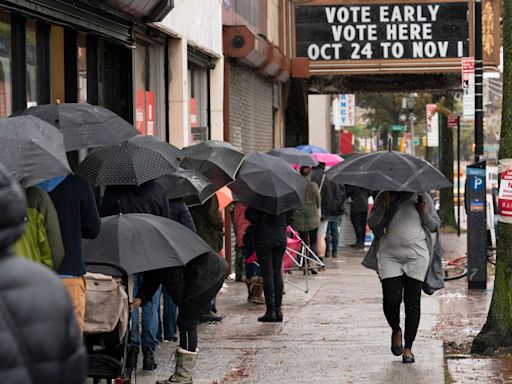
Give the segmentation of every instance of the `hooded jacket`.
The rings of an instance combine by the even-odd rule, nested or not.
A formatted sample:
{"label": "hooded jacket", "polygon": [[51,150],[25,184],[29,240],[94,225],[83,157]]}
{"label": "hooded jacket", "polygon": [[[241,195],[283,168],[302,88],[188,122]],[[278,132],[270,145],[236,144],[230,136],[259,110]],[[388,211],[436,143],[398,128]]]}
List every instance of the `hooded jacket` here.
{"label": "hooded jacket", "polygon": [[0,384],[84,383],[86,374],[86,353],[83,346],[71,303],[65,288],[51,271],[12,254],[8,250],[23,231],[27,206],[25,196],[20,186],[9,179],[5,170],[0,167],[0,249],[0,341]]}

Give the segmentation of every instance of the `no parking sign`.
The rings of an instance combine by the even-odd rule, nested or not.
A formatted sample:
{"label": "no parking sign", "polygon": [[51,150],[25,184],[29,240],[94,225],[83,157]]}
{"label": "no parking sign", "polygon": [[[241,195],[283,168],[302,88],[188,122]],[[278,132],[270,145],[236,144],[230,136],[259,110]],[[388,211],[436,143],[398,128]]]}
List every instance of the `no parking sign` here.
{"label": "no parking sign", "polygon": [[500,161],[500,184],[498,198],[499,215],[498,220],[507,223],[512,223],[512,169],[509,163],[504,161]]}

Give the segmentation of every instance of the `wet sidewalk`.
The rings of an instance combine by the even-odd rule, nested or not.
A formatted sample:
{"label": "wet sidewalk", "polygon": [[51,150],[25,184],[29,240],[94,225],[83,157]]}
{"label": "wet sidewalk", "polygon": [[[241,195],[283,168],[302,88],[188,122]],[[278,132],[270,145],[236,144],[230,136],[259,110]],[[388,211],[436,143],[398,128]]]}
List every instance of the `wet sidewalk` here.
{"label": "wet sidewalk", "polygon": [[[421,322],[414,348],[417,363],[405,365],[390,352],[390,332],[382,311],[381,287],[376,274],[360,265],[364,253],[345,248],[340,258],[327,260],[327,270],[309,278],[309,292],[305,293],[287,284],[284,299],[284,323],[260,323],[256,320],[264,311],[264,306],[248,303],[246,299],[246,287],[244,283],[227,280],[227,288],[220,293],[217,302],[220,313],[226,317],[222,322],[214,324],[204,324],[199,327],[199,345],[200,351],[194,374],[194,383],[266,383],[326,383],[445,383],[442,335],[435,333],[440,308],[437,297],[423,296]],[[137,383],[152,383],[156,380],[168,377],[175,365],[171,357],[176,343],[161,343],[156,354],[158,369],[150,372],[139,371]],[[304,288],[306,279],[298,270],[290,277],[290,281]]]}

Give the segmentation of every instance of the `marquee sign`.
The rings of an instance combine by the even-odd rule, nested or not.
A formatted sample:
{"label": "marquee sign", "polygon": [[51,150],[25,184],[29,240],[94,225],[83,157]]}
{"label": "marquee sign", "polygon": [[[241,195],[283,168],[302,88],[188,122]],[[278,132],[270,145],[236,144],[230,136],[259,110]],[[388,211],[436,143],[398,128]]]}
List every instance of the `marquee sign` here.
{"label": "marquee sign", "polygon": [[377,0],[357,1],[310,0],[293,3],[290,13],[292,30],[291,49],[293,57],[309,57],[311,74],[389,73],[427,73],[460,72],[461,58],[473,55],[472,32],[473,0],[440,0],[436,1],[398,0],[393,1]]}

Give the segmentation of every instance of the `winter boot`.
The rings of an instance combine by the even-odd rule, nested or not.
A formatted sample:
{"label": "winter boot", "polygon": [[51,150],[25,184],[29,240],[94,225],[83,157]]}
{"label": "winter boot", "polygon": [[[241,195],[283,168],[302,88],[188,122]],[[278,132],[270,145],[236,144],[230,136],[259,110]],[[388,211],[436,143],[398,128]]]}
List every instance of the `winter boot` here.
{"label": "winter boot", "polygon": [[258,316],[258,321],[263,322],[277,322],[277,319],[275,315],[274,297],[270,298],[266,297],[266,312],[263,316],[259,317]]}
{"label": "winter boot", "polygon": [[155,383],[160,384],[170,384],[174,383],[187,384],[193,384],[192,377],[192,371],[194,367],[197,357],[197,352],[191,352],[178,347],[176,353],[176,366],[175,371],[168,380],[158,381]]}
{"label": "winter boot", "polygon": [[153,351],[148,347],[143,347],[143,370],[152,370],[156,369],[157,366],[154,359]]}
{"label": "winter boot", "polygon": [[265,304],[265,301],[263,293],[263,278],[259,276],[253,276],[251,279],[251,294],[249,300],[250,302],[258,304]]}
{"label": "winter boot", "polygon": [[136,369],[137,365],[138,356],[139,352],[139,348],[134,346],[130,346],[127,350],[126,361],[125,365],[126,369]]}

